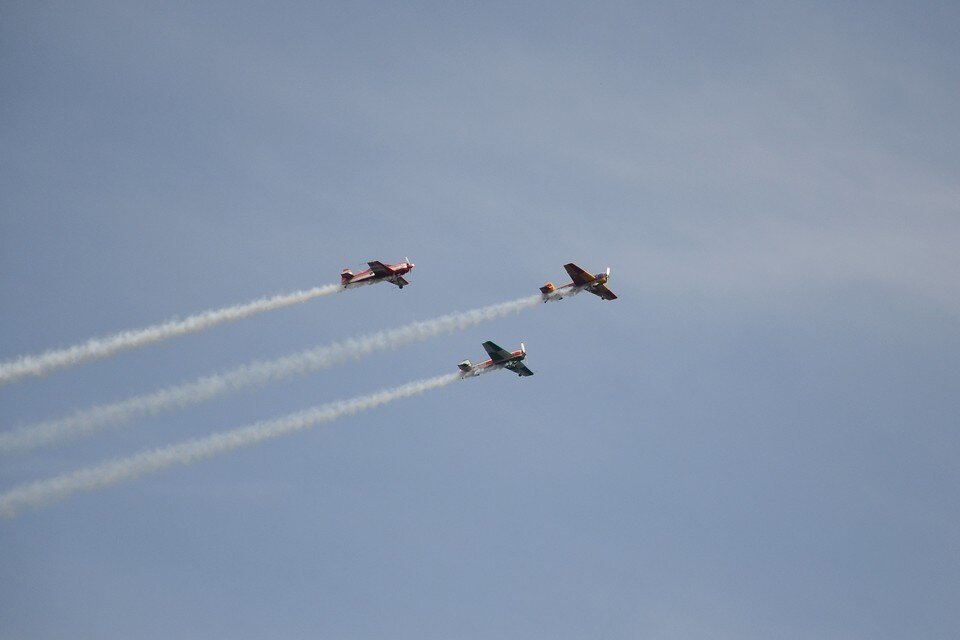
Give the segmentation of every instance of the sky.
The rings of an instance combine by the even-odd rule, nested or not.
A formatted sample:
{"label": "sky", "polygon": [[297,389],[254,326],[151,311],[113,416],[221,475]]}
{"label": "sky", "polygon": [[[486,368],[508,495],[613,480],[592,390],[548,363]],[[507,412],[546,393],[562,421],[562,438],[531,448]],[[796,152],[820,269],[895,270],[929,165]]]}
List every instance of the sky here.
{"label": "sky", "polygon": [[462,359],[482,360],[485,339],[513,349],[524,340],[533,377],[489,374],[188,466],[181,466],[0,520],[0,638],[585,638],[953,638],[960,627],[960,507],[957,502],[960,399],[960,126],[960,9],[948,2],[650,3],[3,2],[0,12],[0,361],[265,296],[337,282],[342,267],[412,259],[411,287],[379,285],[321,298],[0,388],[0,429],[8,429],[370,332],[533,294],[545,281],[565,282],[564,262],[611,272],[612,303],[584,294],[385,353],[140,420],[85,438],[0,459],[0,489],[454,370]]}

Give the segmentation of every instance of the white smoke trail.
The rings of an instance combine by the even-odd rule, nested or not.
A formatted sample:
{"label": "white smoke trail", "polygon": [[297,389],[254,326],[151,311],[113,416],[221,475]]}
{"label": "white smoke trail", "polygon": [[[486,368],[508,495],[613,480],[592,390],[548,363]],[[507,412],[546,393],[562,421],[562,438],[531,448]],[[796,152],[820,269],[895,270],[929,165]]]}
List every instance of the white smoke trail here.
{"label": "white smoke trail", "polygon": [[534,307],[539,303],[541,296],[535,295],[516,300],[418,322],[316,348],[271,361],[254,362],[223,373],[200,378],[194,381],[114,403],[91,407],[60,418],[24,426],[0,434],[0,453],[20,451],[58,442],[71,437],[91,433],[108,426],[120,424],[140,416],[155,415],[163,411],[199,403],[229,392],[326,368],[352,359],[356,359],[442,334],[448,333]]}
{"label": "white smoke trail", "polygon": [[501,364],[499,365],[489,365],[480,369],[474,369],[467,373],[459,373],[461,379],[468,379],[484,375],[488,373],[506,368],[506,365]]}
{"label": "white smoke trail", "polygon": [[19,486],[0,494],[0,516],[13,517],[25,507],[39,507],[65,498],[77,492],[92,491],[161,470],[177,464],[189,464],[259,442],[319,425],[399,399],[421,394],[427,391],[443,387],[459,379],[457,372],[406,384],[402,386],[346,400],[338,401],[276,419],[258,422],[248,426],[144,452],[51,478]]}
{"label": "white smoke trail", "polygon": [[543,302],[552,301],[558,301],[566,298],[570,298],[580,294],[584,289],[581,287],[570,287],[572,288],[559,289],[547,294],[543,294]]}
{"label": "white smoke trail", "polygon": [[306,290],[259,299],[243,304],[207,311],[181,319],[175,319],[159,324],[140,329],[124,331],[104,338],[93,338],[83,343],[66,348],[49,350],[41,354],[23,356],[11,361],[0,363],[0,387],[28,376],[43,376],[53,371],[66,368],[90,361],[107,357],[122,351],[147,345],[176,336],[201,331],[219,324],[238,320],[251,315],[304,302],[315,298],[332,294],[342,290],[339,285],[331,284]]}

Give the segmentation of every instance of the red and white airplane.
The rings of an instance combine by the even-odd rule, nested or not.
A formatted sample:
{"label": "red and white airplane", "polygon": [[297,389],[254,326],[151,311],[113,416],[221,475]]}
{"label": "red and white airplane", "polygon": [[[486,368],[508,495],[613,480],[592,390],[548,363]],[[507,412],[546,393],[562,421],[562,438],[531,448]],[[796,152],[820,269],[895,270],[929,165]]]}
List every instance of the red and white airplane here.
{"label": "red and white airplane", "polygon": [[566,296],[574,295],[583,290],[589,291],[605,300],[614,300],[618,297],[606,287],[610,274],[610,267],[598,275],[593,275],[571,262],[563,266],[573,280],[569,283],[556,288],[551,282],[547,282],[540,290],[544,302],[551,300],[559,300]]}
{"label": "red and white airplane", "polygon": [[468,359],[458,364],[461,379],[477,376],[487,372],[505,368],[521,376],[530,376],[535,374],[522,363],[526,356],[525,345],[521,342],[519,351],[508,352],[489,340],[482,345],[489,355],[490,359],[474,365]]}
{"label": "red and white airplane", "polygon": [[392,265],[386,265],[378,261],[367,262],[369,269],[354,274],[349,268],[344,268],[341,274],[341,284],[345,289],[385,281],[396,285],[401,289],[410,283],[402,277],[416,266],[406,258],[404,262]]}

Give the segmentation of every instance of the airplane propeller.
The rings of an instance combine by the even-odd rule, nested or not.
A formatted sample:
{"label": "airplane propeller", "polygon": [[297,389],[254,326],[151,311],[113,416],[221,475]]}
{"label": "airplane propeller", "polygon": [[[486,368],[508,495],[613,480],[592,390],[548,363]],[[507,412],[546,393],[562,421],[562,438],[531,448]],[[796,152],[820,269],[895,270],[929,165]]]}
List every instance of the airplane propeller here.
{"label": "airplane propeller", "polygon": [[607,277],[609,277],[611,272],[610,266],[606,268],[606,273]]}
{"label": "airplane propeller", "polygon": [[526,355],[526,351],[525,346],[523,342],[520,343],[521,348],[521,352],[525,355]]}

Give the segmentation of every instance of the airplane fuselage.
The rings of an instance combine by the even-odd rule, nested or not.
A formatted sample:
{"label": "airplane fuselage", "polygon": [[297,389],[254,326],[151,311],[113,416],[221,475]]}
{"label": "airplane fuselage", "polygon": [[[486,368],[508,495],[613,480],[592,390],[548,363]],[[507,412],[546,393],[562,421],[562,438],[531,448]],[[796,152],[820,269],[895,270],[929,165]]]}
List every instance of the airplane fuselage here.
{"label": "airplane fuselage", "polygon": [[601,273],[590,282],[578,285],[572,281],[559,287],[556,287],[549,291],[542,293],[544,302],[551,300],[560,300],[566,297],[570,297],[579,293],[584,290],[589,290],[598,285],[603,285],[608,282],[609,276],[605,273]]}
{"label": "airplane fuselage", "polygon": [[496,362],[491,359],[476,364],[472,364],[467,360],[460,364],[461,373],[460,378],[473,377],[504,368],[511,363],[515,362],[519,362],[525,359],[526,355],[523,350],[517,350],[510,353],[510,358]]}

